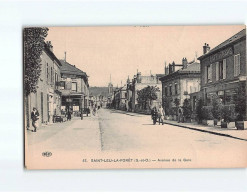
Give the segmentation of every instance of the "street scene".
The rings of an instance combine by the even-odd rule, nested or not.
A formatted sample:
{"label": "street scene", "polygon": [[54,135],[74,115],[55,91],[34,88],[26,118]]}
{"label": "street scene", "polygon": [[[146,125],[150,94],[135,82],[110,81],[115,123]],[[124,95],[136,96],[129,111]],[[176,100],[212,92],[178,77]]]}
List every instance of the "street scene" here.
{"label": "street scene", "polygon": [[[24,28],[24,108],[25,156],[25,164],[29,169],[62,168],[157,168],[244,167],[247,162],[246,146],[247,142],[246,53],[246,30],[244,25],[229,26],[151,27],[147,26],[133,27],[74,27]],[[90,165],[90,163],[105,161],[105,158],[117,161],[128,158],[130,164]],[[150,163],[138,165],[139,161],[145,161]],[[179,166],[176,162],[184,162]],[[175,162],[167,165],[165,162]],[[65,153],[67,158],[63,159]]]}

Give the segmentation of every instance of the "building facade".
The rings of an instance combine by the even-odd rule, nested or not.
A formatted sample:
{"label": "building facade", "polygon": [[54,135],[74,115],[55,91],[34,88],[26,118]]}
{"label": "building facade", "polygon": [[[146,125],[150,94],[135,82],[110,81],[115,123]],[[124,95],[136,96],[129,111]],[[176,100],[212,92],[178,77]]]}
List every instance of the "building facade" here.
{"label": "building facade", "polygon": [[60,70],[62,65],[53,52],[53,47],[50,42],[46,42],[43,50],[41,56],[41,74],[38,81],[37,86],[37,93],[32,93],[28,96],[26,104],[26,118],[27,128],[31,127],[31,114],[33,107],[37,108],[40,115],[39,125],[53,123],[53,116],[61,114],[61,109],[60,111],[61,103],[61,93],[59,90],[59,86],[58,84],[60,80],[60,74],[61,76]]}
{"label": "building facade", "polygon": [[83,110],[89,107],[89,88],[88,77],[86,73],[79,69],[74,65],[69,64],[69,63],[64,60],[60,60],[61,64],[62,64],[61,68],[61,72],[60,89],[62,96],[62,104],[61,108],[62,112],[64,112],[69,111],[67,110],[73,111],[74,115],[76,115],[80,113],[83,108]]}
{"label": "building facade", "polygon": [[156,93],[158,97],[157,100],[152,101],[152,105],[151,103],[150,107],[151,108],[155,106],[159,106],[160,103],[161,105],[162,99],[162,94],[161,89],[162,91],[162,85],[160,80],[159,79],[165,74],[159,74],[144,76],[141,75],[141,72],[138,72],[136,76],[135,74],[131,82],[128,79],[126,89],[127,93],[126,97],[127,101],[126,103],[128,106],[128,110],[130,110],[133,112],[137,111],[137,110],[141,109],[139,104],[137,100],[138,96],[137,92],[142,89],[148,86],[154,86],[158,87],[160,91]]}
{"label": "building facade", "polygon": [[228,39],[211,50],[210,49],[209,45],[205,43],[203,47],[203,55],[198,58],[200,60],[201,68],[201,88],[202,98],[205,105],[211,105],[212,96],[216,95],[221,99],[223,104],[227,105],[232,104],[236,104],[241,87],[246,88],[246,29],[244,29]]}
{"label": "building facade", "polygon": [[179,70],[166,72],[166,75],[159,79],[162,83],[162,104],[165,109],[166,116],[167,115],[176,115],[176,109],[178,106],[182,106],[185,99],[189,99],[190,98],[190,94],[193,93],[200,91],[200,64],[195,61],[188,63],[186,58],[183,58],[182,63],[181,65],[177,65],[177,67],[181,67]]}

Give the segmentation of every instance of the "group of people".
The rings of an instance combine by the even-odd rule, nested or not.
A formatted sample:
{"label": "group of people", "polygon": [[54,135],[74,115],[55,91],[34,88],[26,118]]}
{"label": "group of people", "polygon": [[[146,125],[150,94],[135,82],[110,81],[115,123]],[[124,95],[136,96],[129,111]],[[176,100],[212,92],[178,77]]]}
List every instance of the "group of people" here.
{"label": "group of people", "polygon": [[[155,125],[158,119],[159,125],[162,123],[163,126],[165,118],[165,112],[162,106],[160,105],[158,109],[155,106],[151,111],[151,117],[153,121],[154,126]],[[183,114],[183,110],[181,106],[178,109],[178,123],[183,122],[184,120]]]}
{"label": "group of people", "polygon": [[153,121],[154,126],[155,125],[158,119],[159,124],[159,126],[161,122],[163,126],[164,122],[164,118],[165,114],[163,107],[160,105],[158,109],[155,107],[151,110],[151,117]]}

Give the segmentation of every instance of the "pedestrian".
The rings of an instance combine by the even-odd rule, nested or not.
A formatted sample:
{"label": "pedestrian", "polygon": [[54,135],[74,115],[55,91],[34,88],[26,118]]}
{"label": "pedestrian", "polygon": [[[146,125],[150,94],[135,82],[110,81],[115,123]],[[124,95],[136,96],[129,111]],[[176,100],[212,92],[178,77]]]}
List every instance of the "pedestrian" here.
{"label": "pedestrian", "polygon": [[160,125],[161,121],[163,126],[164,122],[164,115],[165,115],[163,107],[160,105],[158,111],[159,125]]}
{"label": "pedestrian", "polygon": [[183,122],[183,110],[181,106],[179,106],[178,111],[178,123]]}
{"label": "pedestrian", "polygon": [[95,107],[93,109],[93,115],[95,116],[97,112],[97,106],[95,104]]}
{"label": "pedestrian", "polygon": [[68,109],[67,116],[67,120],[70,121],[71,119],[71,113],[70,109]]}
{"label": "pedestrian", "polygon": [[39,115],[39,114],[38,110],[34,107],[33,106],[33,111],[31,112],[32,126],[34,127],[34,131],[33,129],[32,132],[36,132],[38,127]]}
{"label": "pedestrian", "polygon": [[158,113],[156,107],[154,107],[151,111],[151,117],[153,121],[153,125],[155,125],[157,121],[158,115]]}

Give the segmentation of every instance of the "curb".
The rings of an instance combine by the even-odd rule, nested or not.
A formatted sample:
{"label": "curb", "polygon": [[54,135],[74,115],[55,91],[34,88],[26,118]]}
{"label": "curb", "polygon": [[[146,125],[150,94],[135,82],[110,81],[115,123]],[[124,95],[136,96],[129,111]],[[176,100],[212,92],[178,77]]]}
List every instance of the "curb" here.
{"label": "curb", "polygon": [[164,123],[164,124],[168,124],[171,125],[185,128],[190,129],[196,131],[205,132],[203,133],[208,133],[216,135],[223,136],[231,138],[240,140],[245,141],[247,141],[247,139],[245,139],[238,137],[232,136],[228,134],[221,133],[210,131],[197,128],[193,127],[189,127],[181,125],[171,123],[165,122]]}

